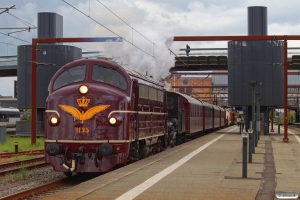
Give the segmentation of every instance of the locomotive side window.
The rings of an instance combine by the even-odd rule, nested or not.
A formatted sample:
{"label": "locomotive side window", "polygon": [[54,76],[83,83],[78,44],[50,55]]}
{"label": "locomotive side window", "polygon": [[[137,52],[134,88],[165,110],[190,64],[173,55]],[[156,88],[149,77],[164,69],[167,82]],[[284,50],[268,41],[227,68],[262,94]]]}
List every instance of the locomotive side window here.
{"label": "locomotive side window", "polygon": [[164,100],[164,92],[155,88],[150,87],[142,84],[139,84],[139,97],[142,98],[148,99],[156,101],[163,102]]}
{"label": "locomotive side window", "polygon": [[149,99],[154,100],[156,101],[157,99],[157,89],[153,88],[150,88],[149,86]]}
{"label": "locomotive side window", "polygon": [[139,84],[139,97],[142,98],[149,99],[149,87],[145,85]]}
{"label": "locomotive side window", "polygon": [[159,102],[163,102],[164,100],[163,91],[159,90],[157,92],[157,99]]}
{"label": "locomotive side window", "polygon": [[85,79],[86,70],[86,66],[84,65],[80,65],[82,66],[78,66],[70,68],[61,73],[59,77],[55,80],[53,87],[54,91],[55,90],[69,84],[82,81]]}
{"label": "locomotive side window", "polygon": [[94,65],[93,68],[92,76],[92,80],[99,82],[103,82],[117,87],[123,90],[126,90],[127,88],[127,83],[124,77],[115,69],[108,67],[104,66]]}

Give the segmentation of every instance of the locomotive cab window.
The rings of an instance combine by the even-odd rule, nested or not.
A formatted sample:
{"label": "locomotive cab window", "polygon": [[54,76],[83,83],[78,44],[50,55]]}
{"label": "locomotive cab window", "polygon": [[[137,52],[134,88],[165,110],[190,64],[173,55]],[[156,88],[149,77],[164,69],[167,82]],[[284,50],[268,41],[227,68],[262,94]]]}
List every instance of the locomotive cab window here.
{"label": "locomotive cab window", "polygon": [[85,78],[86,70],[86,66],[84,65],[80,65],[82,66],[78,66],[70,68],[61,73],[57,79],[55,81],[53,87],[54,90],[58,89],[66,85],[68,85],[72,83],[83,81]]}
{"label": "locomotive cab window", "polygon": [[115,69],[109,67],[103,66],[94,65],[93,67],[92,76],[92,80],[99,82],[103,82],[114,86],[119,88],[123,90],[126,90],[127,88],[127,83],[125,78]]}

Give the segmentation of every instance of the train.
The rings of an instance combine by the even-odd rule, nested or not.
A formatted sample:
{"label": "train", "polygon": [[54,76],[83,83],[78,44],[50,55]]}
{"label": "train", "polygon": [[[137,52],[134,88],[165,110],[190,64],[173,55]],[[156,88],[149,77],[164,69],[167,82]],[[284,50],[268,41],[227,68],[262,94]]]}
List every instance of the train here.
{"label": "train", "polygon": [[162,151],[172,146],[178,145],[192,138],[229,125],[228,121],[229,111],[215,105],[212,105],[181,93],[166,91],[163,83],[159,82],[152,78],[127,67],[121,66],[115,62],[102,59],[85,59],[70,62],[58,70],[51,79],[49,86],[49,94],[46,100],[45,125],[44,139],[45,143],[45,162],[51,164],[55,171],[64,172],[68,177],[74,172],[108,172],[119,166],[125,165]]}
{"label": "train", "polygon": [[1,107],[0,105],[0,126],[6,126],[8,128],[12,128],[16,127],[16,121],[20,121],[20,113],[19,109],[11,107]]}

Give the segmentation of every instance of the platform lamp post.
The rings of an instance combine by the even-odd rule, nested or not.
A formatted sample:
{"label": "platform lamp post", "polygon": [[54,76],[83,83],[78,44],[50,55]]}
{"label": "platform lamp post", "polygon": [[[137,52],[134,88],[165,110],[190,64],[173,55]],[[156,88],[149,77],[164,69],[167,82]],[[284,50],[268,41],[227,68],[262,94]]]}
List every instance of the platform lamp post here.
{"label": "platform lamp post", "polygon": [[252,86],[252,126],[253,130],[252,145],[251,143],[252,147],[252,153],[255,153],[255,146],[256,136],[257,138],[256,133],[256,127],[254,126],[256,126],[255,122],[256,124],[255,115],[255,102],[256,104],[255,97],[256,97],[255,94],[255,86],[259,84],[261,84],[261,81],[260,83],[257,81],[249,81],[248,84]]}
{"label": "platform lamp post", "polygon": [[260,127],[261,123],[260,118],[260,104],[262,93],[260,92],[256,92],[256,131],[257,131],[255,147],[257,147],[258,140],[260,139],[260,131],[261,131],[260,129],[261,125]]}
{"label": "platform lamp post", "polygon": [[252,148],[253,140],[253,134],[252,123],[250,123],[248,131],[249,143],[248,142],[249,148],[248,154],[249,152],[248,161],[250,163],[252,163],[252,150],[253,146]]}
{"label": "platform lamp post", "polygon": [[247,178],[247,149],[248,137],[248,133],[246,132],[242,132],[242,136],[243,140],[242,143],[243,143],[242,147],[243,149],[242,164],[242,178]]}
{"label": "platform lamp post", "polygon": [[274,122],[274,107],[272,107],[271,114],[271,131],[269,132],[274,132],[273,124]]}

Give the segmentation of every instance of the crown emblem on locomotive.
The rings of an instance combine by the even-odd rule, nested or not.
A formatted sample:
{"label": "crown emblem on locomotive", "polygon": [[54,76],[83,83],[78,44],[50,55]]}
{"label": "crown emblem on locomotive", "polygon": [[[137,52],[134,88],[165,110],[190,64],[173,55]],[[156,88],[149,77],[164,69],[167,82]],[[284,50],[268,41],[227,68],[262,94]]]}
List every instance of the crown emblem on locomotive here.
{"label": "crown emblem on locomotive", "polygon": [[[78,120],[80,120],[83,125],[84,123],[84,121],[87,120],[91,119],[94,115],[103,111],[107,109],[110,105],[103,105],[95,106],[87,110],[86,112],[82,111],[80,112],[77,108],[67,105],[59,105],[60,108],[71,115]],[[83,96],[83,97],[77,99],[77,104],[78,102],[79,107],[87,107],[90,101],[90,99]]]}
{"label": "crown emblem on locomotive", "polygon": [[78,102],[79,107],[87,107],[90,101],[91,100],[83,96],[82,98],[77,99],[77,104]]}

